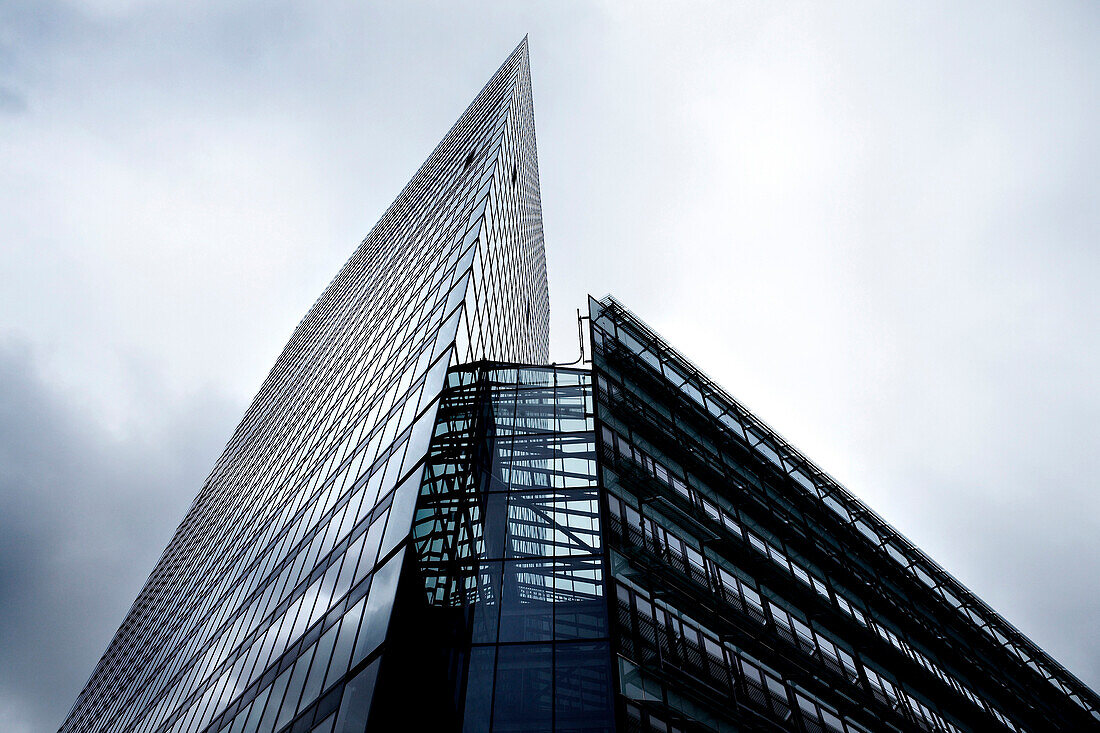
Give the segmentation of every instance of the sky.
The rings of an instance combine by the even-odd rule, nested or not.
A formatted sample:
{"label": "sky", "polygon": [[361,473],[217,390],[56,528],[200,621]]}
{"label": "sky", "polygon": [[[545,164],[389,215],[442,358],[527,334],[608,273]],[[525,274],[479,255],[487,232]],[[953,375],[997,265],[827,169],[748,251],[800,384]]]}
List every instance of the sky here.
{"label": "sky", "polygon": [[299,318],[516,43],[529,33],[552,314],[552,357],[565,363],[576,358],[576,310],[588,295],[614,294],[712,377],[1088,684],[1100,688],[1100,334],[1100,83],[1100,6],[1089,2],[994,2],[376,3],[273,0],[3,0],[0,17],[0,729],[19,733],[57,728]]}

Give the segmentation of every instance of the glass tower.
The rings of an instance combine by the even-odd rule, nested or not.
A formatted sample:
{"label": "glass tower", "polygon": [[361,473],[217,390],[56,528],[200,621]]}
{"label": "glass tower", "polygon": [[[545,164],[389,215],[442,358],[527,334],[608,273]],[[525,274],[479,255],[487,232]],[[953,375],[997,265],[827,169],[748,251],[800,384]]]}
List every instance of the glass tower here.
{"label": "glass tower", "polygon": [[271,731],[297,720],[295,730],[328,729],[340,704],[370,693],[353,673],[384,639],[441,392],[449,365],[481,358],[534,362],[547,360],[549,313],[527,44],[521,42],[410,181],[299,324],[77,700],[61,731]]}
{"label": "glass tower", "polygon": [[398,730],[573,733],[726,731],[1019,733],[1100,730],[1100,698],[686,360],[615,299],[590,300],[587,319],[592,359],[575,367],[548,365],[548,298],[527,45],[524,39],[478,95],[299,324],[60,730],[124,733],[356,733]]}

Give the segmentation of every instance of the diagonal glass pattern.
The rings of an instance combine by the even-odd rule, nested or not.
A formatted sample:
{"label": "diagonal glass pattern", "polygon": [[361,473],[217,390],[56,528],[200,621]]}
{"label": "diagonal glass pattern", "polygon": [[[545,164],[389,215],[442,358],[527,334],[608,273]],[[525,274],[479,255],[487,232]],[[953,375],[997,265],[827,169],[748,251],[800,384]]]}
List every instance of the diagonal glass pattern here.
{"label": "diagonal glass pattern", "polygon": [[452,642],[460,658],[469,660],[464,685],[462,675],[452,675],[454,691],[440,697],[465,701],[450,726],[469,732],[525,730],[608,732],[613,729],[610,645],[593,413],[591,377],[587,371],[557,367],[535,367],[483,362],[452,370],[439,413],[436,436],[424,476],[414,532],[419,574],[417,587],[435,618],[444,618],[448,608],[458,611],[462,620]]}
{"label": "diagonal glass pattern", "polygon": [[364,664],[386,633],[395,582],[437,406],[448,366],[478,357],[534,361],[547,359],[549,316],[527,44],[521,42],[374,227],[296,329],[64,723],[61,731],[275,731],[294,722],[295,730],[330,724],[349,672]]}
{"label": "diagonal glass pattern", "polygon": [[[788,730],[861,732],[869,730],[986,731],[1091,730],[1100,720],[1098,697],[691,364],[611,296],[589,303],[602,484],[608,509],[605,540],[610,548],[619,662],[619,689],[632,724],[653,726],[653,719],[706,719],[732,725],[759,717]],[[698,701],[684,703],[685,688],[697,693]]]}

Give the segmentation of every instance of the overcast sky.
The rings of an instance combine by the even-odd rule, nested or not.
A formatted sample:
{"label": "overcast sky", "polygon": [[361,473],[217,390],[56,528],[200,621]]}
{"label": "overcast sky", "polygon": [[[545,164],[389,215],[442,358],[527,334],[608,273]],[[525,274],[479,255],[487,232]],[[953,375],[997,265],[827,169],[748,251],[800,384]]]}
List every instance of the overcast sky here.
{"label": "overcast sky", "polygon": [[254,1],[4,0],[0,4],[0,730],[51,731],[60,723],[297,320],[514,45],[529,32],[556,360],[575,359],[575,310],[587,294],[613,293],[741,400],[1086,682],[1100,686],[1100,335],[1100,137],[1100,6],[1095,3],[976,3],[669,3],[675,10],[630,3],[399,3]]}

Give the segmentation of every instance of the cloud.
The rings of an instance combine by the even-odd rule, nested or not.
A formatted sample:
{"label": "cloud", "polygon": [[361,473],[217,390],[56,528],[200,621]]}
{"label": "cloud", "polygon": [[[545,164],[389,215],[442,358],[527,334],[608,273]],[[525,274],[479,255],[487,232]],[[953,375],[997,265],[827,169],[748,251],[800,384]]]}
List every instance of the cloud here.
{"label": "cloud", "polygon": [[42,381],[31,350],[24,344],[0,341],[0,639],[0,729],[17,733],[56,729],[126,612],[217,455],[238,406],[231,406],[212,392],[196,394],[185,406],[157,405],[162,415],[146,433],[121,439],[110,436],[74,399]]}
{"label": "cloud", "polygon": [[26,97],[12,89],[0,86],[0,113],[9,114],[16,114],[27,111],[27,102]]}

